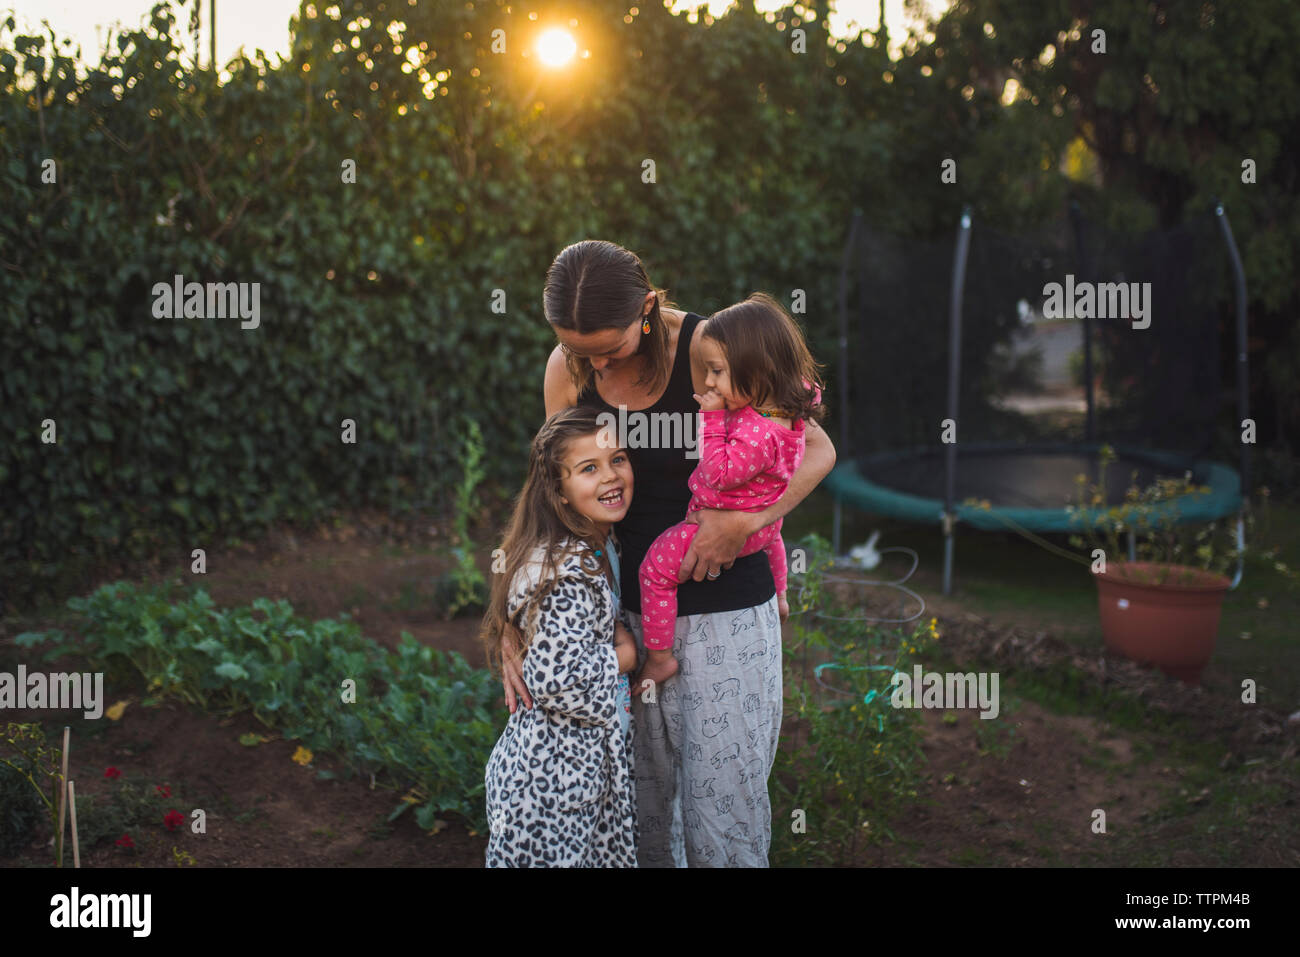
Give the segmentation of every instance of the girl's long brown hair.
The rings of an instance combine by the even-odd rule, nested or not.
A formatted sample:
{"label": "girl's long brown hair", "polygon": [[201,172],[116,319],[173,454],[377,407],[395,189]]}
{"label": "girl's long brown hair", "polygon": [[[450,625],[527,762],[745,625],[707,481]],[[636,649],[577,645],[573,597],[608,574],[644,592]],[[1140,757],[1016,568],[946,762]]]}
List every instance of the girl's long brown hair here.
{"label": "girl's long brown hair", "polygon": [[748,398],[754,407],[769,407],[794,420],[809,419],[819,422],[827,414],[823,403],[814,404],[816,392],[802,385],[804,380],[819,389],[825,387],[818,372],[820,366],[811,355],[799,326],[781,304],[768,294],[759,292],[710,316],[702,334],[718,343],[727,359],[732,390]]}
{"label": "girl's long brown hair", "polygon": [[[672,306],[665,292],[652,285],[640,260],[635,254],[612,242],[586,239],[567,247],[559,253],[548,270],[544,290],[544,313],[553,327],[584,334],[610,328],[626,333],[629,324],[642,322],[641,311],[647,292],[655,292],[656,299],[647,318],[651,331],[641,336],[637,354],[644,360],[644,375],[637,381],[653,393],[660,392],[668,380],[673,359],[669,351],[670,333],[660,310]],[[585,390],[594,378],[590,360],[568,354],[566,349],[566,367],[579,395]]]}
{"label": "girl's long brown hair", "polygon": [[[500,639],[508,622],[518,630],[509,634],[515,654],[521,658],[530,644],[540,601],[555,585],[559,563],[567,554],[579,554],[591,573],[607,574],[610,567],[604,539],[592,521],[561,501],[561,482],[567,470],[563,463],[570,442],[575,438],[596,433],[605,427],[598,420],[598,409],[579,405],[561,410],[548,418],[531,442],[528,473],[514,506],[501,547],[504,553],[502,571],[493,575],[491,594],[480,633],[490,669],[499,674],[501,663]],[[511,585],[517,572],[528,563],[535,549],[540,546],[544,551],[539,585],[512,620],[508,614],[507,605]],[[581,543],[565,550],[561,546],[567,538]]]}

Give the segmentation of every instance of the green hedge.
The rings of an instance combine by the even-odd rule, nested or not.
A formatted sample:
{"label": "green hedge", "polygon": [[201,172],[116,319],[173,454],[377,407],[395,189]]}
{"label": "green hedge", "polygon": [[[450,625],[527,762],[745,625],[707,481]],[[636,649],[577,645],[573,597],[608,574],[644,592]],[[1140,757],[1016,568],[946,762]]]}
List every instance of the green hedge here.
{"label": "green hedge", "polygon": [[[686,307],[705,313],[761,287],[783,297],[805,289],[810,340],[823,360],[833,360],[837,270],[851,209],[860,208],[875,225],[914,234],[950,233],[964,202],[1005,229],[1060,213],[1067,193],[1093,190],[1060,170],[1076,119],[1050,97],[1004,110],[999,101],[1007,68],[1038,86],[1073,80],[1066,68],[1037,70],[1031,57],[1070,20],[1062,8],[1019,14],[994,45],[975,25],[983,14],[1006,21],[992,0],[957,5],[931,46],[920,42],[892,60],[883,34],[828,45],[818,4],[764,16],[747,6],[694,24],[659,5],[590,0],[566,7],[593,56],[548,74],[526,53],[539,26],[528,6],[480,0],[355,0],[302,7],[290,56],[282,63],[239,58],[222,80],[193,68],[172,9],[159,5],[143,29],[121,35],[101,62],[79,72],[64,48],[0,23],[0,499],[0,573],[15,589],[70,559],[188,552],[218,536],[246,536],[276,520],[308,520],[336,508],[370,504],[393,511],[444,508],[469,419],[488,436],[487,476],[511,489],[523,473],[525,443],[542,417],[541,368],[553,340],[540,313],[544,270],[564,244],[596,235],[642,253],[652,277]],[[180,273],[187,281],[260,283],[260,327],[244,330],[237,319],[154,319],[152,287]],[[1277,201],[1284,152],[1263,151],[1258,200],[1234,222],[1241,237]],[[1195,197],[1189,170],[1167,166],[1125,174],[1154,193]],[[1146,54],[1115,41],[1107,63],[1121,82]],[[1251,288],[1278,312],[1287,299],[1272,269],[1269,289]],[[1284,261],[1290,246],[1245,242],[1247,253]],[[1239,44],[1265,20],[1223,19]],[[940,162],[960,157],[958,183],[941,183]],[[343,419],[356,421],[356,445],[339,441]],[[46,419],[57,425],[57,445],[40,441]],[[656,182],[642,182],[643,160],[656,161]],[[494,29],[505,29],[506,52],[492,52]],[[491,310],[496,289],[507,295],[504,315]],[[794,30],[805,30],[806,53],[795,53]],[[356,182],[344,182],[344,161],[356,161]],[[1166,97],[1203,95],[1173,87]],[[1111,30],[1139,29],[1120,17]],[[1277,360],[1279,382],[1293,365]]]}

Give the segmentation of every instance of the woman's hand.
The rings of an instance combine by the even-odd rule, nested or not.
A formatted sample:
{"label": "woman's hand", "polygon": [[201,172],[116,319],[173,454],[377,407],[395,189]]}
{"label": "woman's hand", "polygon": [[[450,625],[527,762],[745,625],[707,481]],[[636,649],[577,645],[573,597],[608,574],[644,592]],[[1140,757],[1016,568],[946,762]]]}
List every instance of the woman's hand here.
{"label": "woman's hand", "polygon": [[516,693],[526,708],[532,709],[533,701],[523,680],[521,659],[515,653],[516,645],[512,638],[520,635],[519,630],[507,622],[501,640],[502,676],[505,702],[512,715],[517,709]]}
{"label": "woman's hand", "polygon": [[700,525],[699,529],[684,557],[678,577],[680,583],[692,577],[696,582],[715,577],[724,569],[730,568],[748,538],[763,526],[754,526],[754,515],[748,512],[710,509],[702,509],[688,514],[685,521]]}

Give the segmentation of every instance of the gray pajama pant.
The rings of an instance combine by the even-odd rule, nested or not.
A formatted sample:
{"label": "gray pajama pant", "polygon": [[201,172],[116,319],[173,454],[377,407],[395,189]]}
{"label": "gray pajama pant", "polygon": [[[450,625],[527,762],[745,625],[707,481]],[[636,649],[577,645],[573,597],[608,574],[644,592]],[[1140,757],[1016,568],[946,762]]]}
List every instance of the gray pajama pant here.
{"label": "gray pajama pant", "polygon": [[[781,726],[783,696],[781,630],[775,596],[762,605],[736,611],[678,617],[672,649],[680,671],[657,690],[655,702],[633,695],[634,758],[638,816],[638,862],[640,867],[767,867],[771,835],[771,810],[767,782],[775,758]],[[644,661],[641,615],[627,613]]]}

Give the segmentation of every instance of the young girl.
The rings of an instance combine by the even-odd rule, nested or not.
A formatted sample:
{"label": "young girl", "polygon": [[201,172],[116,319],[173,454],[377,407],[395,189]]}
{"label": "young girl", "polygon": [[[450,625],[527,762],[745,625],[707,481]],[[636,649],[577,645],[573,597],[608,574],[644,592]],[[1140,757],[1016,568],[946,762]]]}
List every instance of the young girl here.
{"label": "young girl", "polygon": [[636,667],[636,640],[618,619],[617,562],[612,525],[624,516],[632,499],[632,471],[625,451],[603,440],[595,409],[574,406],[551,416],[532,441],[529,469],[503,543],[505,570],[496,577],[481,633],[491,665],[499,666],[503,632],[512,635],[535,706],[514,711],[485,768],[486,802],[491,831],[486,857],[487,867],[571,866],[636,867],[636,825],[628,735],[630,708],[627,673]]}
{"label": "young girl", "polygon": [[[691,477],[688,513],[704,508],[760,511],[780,499],[802,460],[805,446],[804,420],[824,418],[817,367],[794,320],[779,303],[766,294],[758,293],[709,317],[701,336],[708,371],[705,396],[694,394],[701,407],[698,437],[700,460]],[[643,637],[649,656],[637,679],[637,691],[643,690],[648,679],[660,684],[678,671],[672,648],[677,612],[676,589],[682,560],[699,526],[684,521],[666,530],[653,543],[640,567]],[[746,556],[764,550],[771,567],[782,622],[788,617],[785,553],[780,519],[749,537],[739,555]]]}

